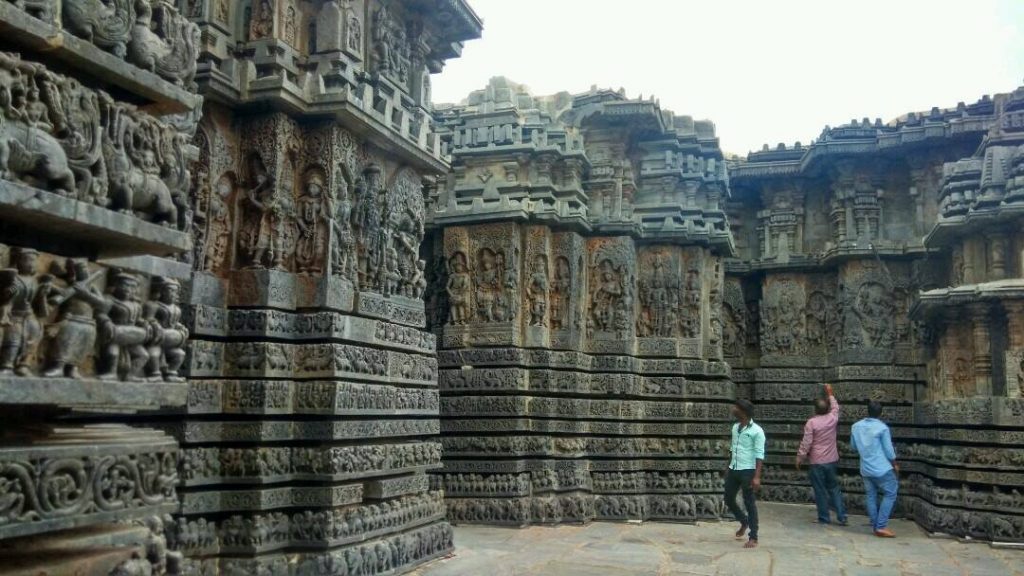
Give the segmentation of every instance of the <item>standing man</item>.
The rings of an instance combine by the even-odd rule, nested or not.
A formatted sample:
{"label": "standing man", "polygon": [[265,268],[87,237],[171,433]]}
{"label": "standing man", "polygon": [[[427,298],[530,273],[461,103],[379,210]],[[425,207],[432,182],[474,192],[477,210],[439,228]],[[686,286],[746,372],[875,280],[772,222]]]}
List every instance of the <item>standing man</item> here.
{"label": "standing man", "polygon": [[[860,469],[864,484],[867,509],[875,535],[879,537],[892,538],[896,535],[887,527],[889,518],[896,500],[898,489],[897,474],[899,470],[889,427],[879,419],[882,412],[881,404],[872,400],[868,405],[868,417],[857,422],[852,426],[851,437],[853,448],[860,454]],[[883,493],[880,505],[878,501],[878,492]]]}
{"label": "standing man", "polygon": [[842,497],[837,478],[839,456],[837,446],[837,433],[839,418],[839,405],[834,396],[831,384],[825,384],[824,389],[824,397],[817,398],[815,402],[815,415],[806,422],[803,436],[796,458],[796,467],[799,471],[802,462],[809,460],[809,478],[813,489],[818,515],[818,523],[827,525],[831,523],[830,506],[835,509],[837,523],[844,526],[848,523]]}
{"label": "standing man", "polygon": [[[740,527],[735,536],[740,539],[749,531],[749,538],[744,547],[755,548],[758,544],[758,519],[755,492],[760,489],[762,467],[765,454],[765,435],[763,429],[752,420],[754,408],[749,401],[742,399],[736,401],[730,410],[738,422],[732,426],[731,456],[729,464],[726,470],[724,496],[729,510],[740,523]],[[737,492],[742,488],[745,512],[739,507],[736,500]]]}

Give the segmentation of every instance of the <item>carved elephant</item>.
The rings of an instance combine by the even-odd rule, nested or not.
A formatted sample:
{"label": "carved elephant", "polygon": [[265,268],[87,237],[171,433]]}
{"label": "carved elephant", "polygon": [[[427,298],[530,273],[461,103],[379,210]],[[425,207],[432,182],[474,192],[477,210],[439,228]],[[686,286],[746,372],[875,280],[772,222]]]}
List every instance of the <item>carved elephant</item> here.
{"label": "carved elephant", "polygon": [[43,187],[68,196],[75,196],[77,192],[75,176],[68,164],[66,154],[58,140],[46,132],[18,121],[4,120],[0,127],[0,178],[19,180],[38,181]]}

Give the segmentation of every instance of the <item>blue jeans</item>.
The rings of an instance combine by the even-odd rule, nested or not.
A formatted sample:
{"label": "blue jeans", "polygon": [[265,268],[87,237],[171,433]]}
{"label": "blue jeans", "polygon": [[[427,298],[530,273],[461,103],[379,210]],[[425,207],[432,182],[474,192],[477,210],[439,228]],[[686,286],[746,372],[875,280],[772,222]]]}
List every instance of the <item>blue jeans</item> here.
{"label": "blue jeans", "polygon": [[[866,504],[867,510],[873,529],[878,530],[886,528],[897,498],[898,486],[898,480],[894,471],[890,470],[880,477],[862,476],[865,489]],[[882,495],[881,503],[878,502],[878,495],[880,491]]]}
{"label": "blue jeans", "polygon": [[809,468],[809,477],[813,488],[819,523],[826,524],[831,522],[830,507],[836,511],[836,519],[841,524],[845,524],[847,520],[842,496],[837,478],[838,462],[823,464],[811,464]]}
{"label": "blue jeans", "polygon": [[[758,540],[758,516],[756,504],[756,497],[752,485],[752,480],[755,474],[755,470],[735,470],[729,469],[726,476],[724,488],[724,496],[727,507],[738,521],[749,528],[749,540]],[[738,505],[736,499],[741,490],[746,513]]]}

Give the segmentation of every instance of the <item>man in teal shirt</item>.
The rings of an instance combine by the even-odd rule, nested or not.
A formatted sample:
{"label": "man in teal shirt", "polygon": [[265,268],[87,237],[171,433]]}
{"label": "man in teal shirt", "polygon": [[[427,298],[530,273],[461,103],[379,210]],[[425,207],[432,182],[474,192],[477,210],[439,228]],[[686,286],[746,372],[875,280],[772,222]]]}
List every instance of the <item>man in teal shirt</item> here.
{"label": "man in teal shirt", "polygon": [[[887,526],[888,521],[896,500],[898,489],[898,480],[896,475],[899,470],[889,428],[880,418],[882,411],[881,403],[872,400],[868,405],[868,417],[856,422],[851,429],[851,440],[853,447],[860,455],[860,469],[865,489],[866,505],[875,536],[891,538],[896,536]],[[878,492],[882,493],[881,503],[878,502]]]}
{"label": "man in teal shirt", "polygon": [[[765,454],[765,435],[763,429],[752,420],[754,407],[749,401],[742,399],[735,402],[731,411],[738,422],[733,425],[730,462],[726,470],[724,497],[729,510],[740,523],[740,527],[736,534],[736,538],[742,538],[749,528],[749,538],[744,548],[755,548],[758,544],[758,519],[755,492],[760,489],[762,467]],[[742,489],[745,512],[736,504],[737,493]]]}

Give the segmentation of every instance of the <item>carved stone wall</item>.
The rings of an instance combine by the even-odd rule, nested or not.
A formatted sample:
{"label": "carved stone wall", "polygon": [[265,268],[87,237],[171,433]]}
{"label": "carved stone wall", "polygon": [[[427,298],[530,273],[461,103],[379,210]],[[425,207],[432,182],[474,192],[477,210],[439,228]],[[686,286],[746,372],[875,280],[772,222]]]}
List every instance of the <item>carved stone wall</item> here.
{"label": "carved stone wall", "polygon": [[0,55],[0,416],[3,421],[0,469],[0,571],[39,574],[180,574],[181,556],[168,551],[166,526],[179,504],[179,446],[175,439],[134,416],[136,412],[184,406],[187,390],[183,371],[189,334],[179,297],[189,267],[170,259],[190,249],[188,199],[191,164],[198,152],[190,143],[200,100],[193,92],[198,29],[168,3],[149,0],[0,2],[0,28],[9,51]]}
{"label": "carved stone wall", "polygon": [[[840,430],[841,479],[849,506],[863,506],[857,456],[846,446],[850,425],[863,416],[866,401],[880,400],[893,433],[902,472],[900,510],[931,530],[1001,541],[1024,539],[1024,517],[1015,496],[1023,488],[1013,447],[1020,434],[1010,415],[1019,411],[1013,356],[1020,334],[1020,309],[1016,304],[1014,234],[1002,227],[1013,219],[1002,198],[1013,189],[1011,152],[991,153],[992,144],[963,161],[987,137],[1012,151],[1014,96],[1001,95],[949,110],[909,115],[895,124],[856,122],[826,131],[813,145],[766,149],[730,166],[734,200],[730,205],[730,224],[738,223],[741,258],[726,262],[726,355],[739,391],[755,400],[769,439],[766,497],[787,502],[812,502],[806,476],[791,465],[813,399],[823,382],[832,382],[843,409]],[[746,222],[759,222],[756,234]],[[979,191],[989,181],[987,197]]]}
{"label": "carved stone wall", "polygon": [[[437,310],[430,320],[439,344],[443,469],[432,477],[435,487],[445,491],[449,521],[513,525],[631,519],[693,520],[718,517],[722,511],[720,469],[727,449],[720,425],[735,394],[722,358],[723,255],[732,250],[715,198],[728,194],[711,125],[675,116],[668,124],[654,102],[629,100],[614,91],[536,98],[514,83],[498,79],[470,97],[468,105],[440,112],[438,118],[447,125],[441,141],[453,151],[453,173],[433,205],[430,257],[443,265],[433,266],[428,291]],[[646,127],[662,131],[658,145],[637,133]]]}
{"label": "carved stone wall", "polygon": [[187,574],[398,574],[453,549],[441,492],[432,489],[426,473],[441,466],[438,381],[435,336],[427,331],[424,298],[428,271],[420,247],[424,239],[428,185],[448,169],[425,118],[430,105],[424,82],[453,52],[453,44],[479,34],[479,22],[462,2],[416,2],[259,0],[252,3],[195,2],[194,17],[210,40],[201,55],[200,89],[210,98],[194,142],[200,151],[191,198],[195,221],[187,316],[193,336],[188,355],[189,395],[184,418],[167,418],[165,427],[181,441],[181,508],[168,532],[171,545],[184,553]]}

